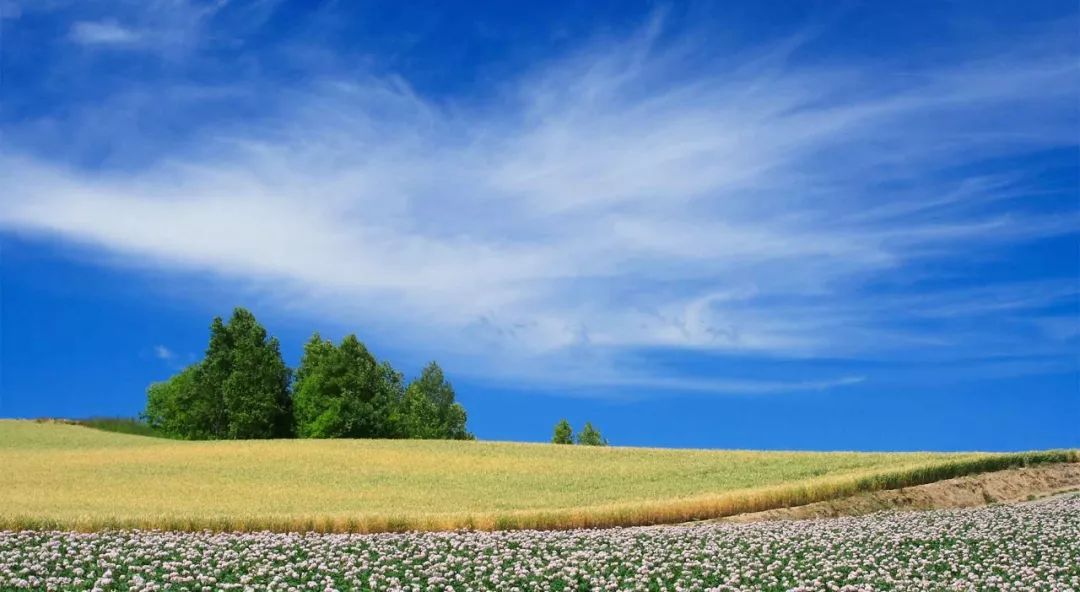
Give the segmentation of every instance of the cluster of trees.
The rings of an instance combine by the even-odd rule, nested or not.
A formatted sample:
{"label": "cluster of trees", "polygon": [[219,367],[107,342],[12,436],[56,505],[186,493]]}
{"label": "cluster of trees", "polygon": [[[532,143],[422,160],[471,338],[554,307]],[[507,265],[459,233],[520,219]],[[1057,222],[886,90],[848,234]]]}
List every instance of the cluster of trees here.
{"label": "cluster of trees", "polygon": [[[582,429],[578,434],[576,440],[577,444],[581,445],[600,446],[607,446],[608,442],[601,434],[591,423],[587,421]],[[562,419],[555,425],[552,441],[555,444],[575,444],[575,438],[572,427],[566,419]]]}
{"label": "cluster of trees", "polygon": [[217,317],[211,324],[210,339],[204,360],[190,366],[168,380],[150,385],[143,417],[152,428],[168,436],[189,439],[322,438],[384,438],[473,439],[466,429],[466,413],[437,363],[431,362],[416,379],[406,385],[403,375],[386,362],[379,362],[354,335],[347,336],[337,345],[315,333],[307,343],[299,366],[294,373],[283,361],[278,340],[270,336],[249,311],[237,307],[227,324]]}

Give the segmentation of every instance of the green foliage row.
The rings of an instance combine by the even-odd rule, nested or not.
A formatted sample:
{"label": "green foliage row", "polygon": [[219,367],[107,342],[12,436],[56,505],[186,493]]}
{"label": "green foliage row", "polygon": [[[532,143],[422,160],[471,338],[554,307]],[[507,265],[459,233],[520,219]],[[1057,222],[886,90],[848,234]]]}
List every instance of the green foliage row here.
{"label": "green foliage row", "polygon": [[117,417],[94,417],[71,422],[80,425],[110,432],[153,437],[160,437],[164,436],[146,423],[135,418]]}
{"label": "green foliage row", "polygon": [[[591,423],[587,421],[581,431],[577,436],[577,444],[581,445],[596,446],[604,446],[609,445],[607,441],[595,427]],[[570,424],[566,419],[562,419],[555,426],[552,439],[552,443],[557,444],[573,444],[575,441],[573,430]]]}
{"label": "green foliage row", "polygon": [[337,345],[315,333],[305,346],[303,357],[295,373],[283,361],[278,340],[270,336],[249,311],[237,307],[227,324],[217,317],[212,323],[206,357],[167,380],[150,385],[144,419],[151,430],[164,436],[187,439],[341,438],[472,439],[472,435],[465,430],[467,415],[437,363],[430,363],[417,379],[406,385],[403,375],[386,362],[379,362],[353,334],[346,337]]}

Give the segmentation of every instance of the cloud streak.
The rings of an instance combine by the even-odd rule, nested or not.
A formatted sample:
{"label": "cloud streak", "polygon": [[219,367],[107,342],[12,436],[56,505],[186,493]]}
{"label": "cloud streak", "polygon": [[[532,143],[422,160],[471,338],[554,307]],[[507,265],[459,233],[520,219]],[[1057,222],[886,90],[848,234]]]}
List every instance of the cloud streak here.
{"label": "cloud streak", "polygon": [[124,27],[113,21],[102,21],[98,22],[82,21],[74,24],[71,29],[70,36],[74,42],[87,45],[111,45],[115,46],[132,45],[140,42],[143,38],[141,34],[131,29]]}
{"label": "cloud streak", "polygon": [[[588,44],[573,55],[542,63],[472,103],[421,96],[398,76],[323,76],[277,95],[274,120],[194,130],[196,140],[137,169],[76,169],[9,146],[3,150],[0,168],[13,190],[0,206],[0,224],[9,229],[57,237],[147,264],[258,282],[315,314],[355,323],[378,322],[400,347],[450,357],[475,374],[543,382],[558,367],[559,382],[697,391],[770,392],[842,386],[864,378],[844,376],[753,384],[724,379],[680,380],[645,364],[629,386],[615,369],[626,355],[665,349],[794,357],[884,355],[931,342],[957,318],[969,318],[954,293],[931,289],[923,295],[935,326],[904,327],[906,295],[877,294],[873,285],[926,273],[924,266],[1077,232],[1076,213],[1027,207],[1008,194],[1027,179],[1023,169],[978,175],[956,171],[990,159],[1075,147],[1077,66],[1071,55],[1016,51],[883,78],[881,69],[849,64],[805,67],[777,48],[750,48],[722,57],[687,42],[676,46],[660,43],[661,19],[625,39]],[[127,32],[79,24],[71,33],[87,43],[121,43]],[[988,326],[947,346],[972,351],[997,330]]]}
{"label": "cloud streak", "polygon": [[171,361],[176,358],[176,354],[172,350],[167,347],[163,345],[155,345],[153,349],[155,357],[161,360],[166,361]]}

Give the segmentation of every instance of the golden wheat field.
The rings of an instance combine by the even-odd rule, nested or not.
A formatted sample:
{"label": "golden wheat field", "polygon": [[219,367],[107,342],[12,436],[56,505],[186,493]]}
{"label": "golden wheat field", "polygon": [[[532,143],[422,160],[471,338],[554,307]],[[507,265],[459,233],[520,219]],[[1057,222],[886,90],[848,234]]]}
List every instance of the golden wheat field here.
{"label": "golden wheat field", "polygon": [[350,440],[177,441],[106,432],[76,425],[0,420],[0,528],[69,528],[85,530],[126,527],[178,529],[372,531],[580,527],[670,523],[810,502],[861,491],[922,483],[973,472],[1046,461],[1078,460],[1075,450],[1014,454],[962,453],[837,453],[682,450],[489,442]]}

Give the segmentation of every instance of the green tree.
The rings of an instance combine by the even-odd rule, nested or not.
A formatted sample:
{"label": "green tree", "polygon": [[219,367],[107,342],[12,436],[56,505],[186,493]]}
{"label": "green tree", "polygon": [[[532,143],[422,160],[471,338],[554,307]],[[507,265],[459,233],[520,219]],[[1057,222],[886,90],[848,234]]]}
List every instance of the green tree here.
{"label": "green tree", "polygon": [[379,366],[379,391],[377,398],[380,409],[384,410],[386,419],[385,436],[395,438],[404,437],[403,419],[402,410],[404,402],[406,388],[403,374],[395,370],[389,362],[384,361]]}
{"label": "green tree", "polygon": [[455,391],[436,362],[431,362],[423,370],[420,376],[409,384],[405,391],[400,414],[402,435],[409,438],[428,439],[473,439],[473,435],[466,430],[467,415],[463,407],[455,401]]}
{"label": "green tree", "polygon": [[297,436],[319,438],[385,438],[398,436],[397,409],[402,397],[401,376],[386,363],[380,364],[355,335],[347,335],[336,348],[331,341],[323,340],[316,332],[306,345],[294,388],[294,412]]}
{"label": "green tree", "polygon": [[552,441],[555,444],[574,444],[573,431],[571,425],[566,419],[563,419],[555,425]]}
{"label": "green tree", "polygon": [[289,394],[290,371],[281,358],[279,344],[276,338],[271,338],[250,312],[242,308],[236,308],[227,324],[219,316],[211,322],[209,343],[204,360],[187,368],[167,381],[151,385],[148,390],[147,408],[143,414],[149,424],[172,436],[190,439],[238,439],[287,437],[291,430],[291,402]]}
{"label": "green tree", "polygon": [[147,406],[141,417],[155,430],[170,437],[193,439],[203,439],[212,437],[208,427],[214,411],[211,406],[198,398],[195,386],[195,378],[199,369],[197,364],[189,366],[168,380],[151,384],[147,390]]}
{"label": "green tree", "polygon": [[463,407],[455,401],[455,392],[436,363],[429,364],[417,379],[405,386],[404,377],[387,362],[380,363],[354,335],[346,336],[338,346],[315,333],[305,346],[291,395],[292,372],[282,361],[278,339],[270,337],[249,311],[237,307],[227,323],[218,317],[211,322],[209,342],[204,359],[166,381],[149,385],[146,409],[142,415],[151,427],[169,436],[192,439],[232,439],[288,437],[414,438],[473,439],[466,429],[467,416]]}
{"label": "green tree", "polygon": [[607,441],[602,436],[599,431],[594,428],[591,422],[586,422],[578,436],[578,444],[582,445],[597,446],[603,446],[607,445]]}
{"label": "green tree", "polygon": [[294,432],[297,437],[328,437],[339,430],[339,412],[336,394],[329,393],[328,377],[332,374],[330,367],[337,360],[336,349],[331,340],[324,340],[316,331],[305,345],[303,355],[295,373],[295,381],[293,385],[293,400]]}
{"label": "green tree", "polygon": [[250,311],[237,307],[227,324],[223,324],[220,318],[214,320],[211,330],[211,340],[200,372],[196,375],[197,387],[206,399],[220,402],[220,416],[215,423],[216,437],[234,439],[288,437],[291,431],[291,402],[289,392],[291,372],[282,359],[278,340],[269,336]]}

